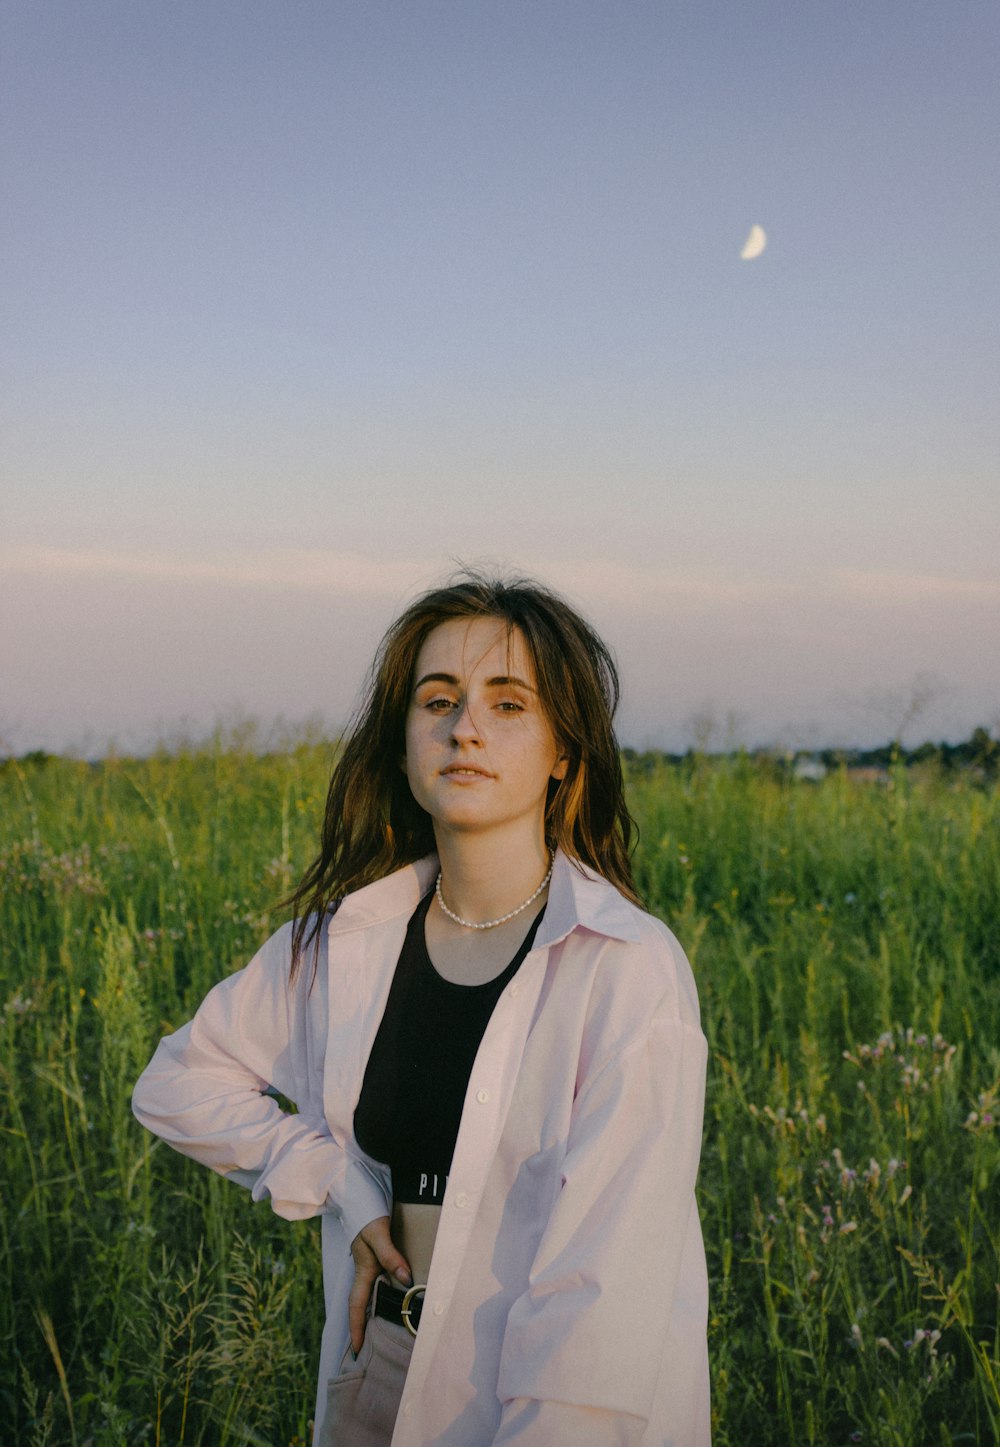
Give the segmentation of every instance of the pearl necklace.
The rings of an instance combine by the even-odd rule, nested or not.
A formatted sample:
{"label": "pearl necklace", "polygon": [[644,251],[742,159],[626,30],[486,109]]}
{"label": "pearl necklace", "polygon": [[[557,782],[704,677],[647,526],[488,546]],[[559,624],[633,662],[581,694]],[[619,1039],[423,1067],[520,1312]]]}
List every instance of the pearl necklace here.
{"label": "pearl necklace", "polygon": [[479,923],[466,920],[452,911],[444,902],[441,887],[442,874],[438,874],[435,886],[436,898],[442,910],[452,921],[466,928],[481,930],[492,929],[512,919],[528,907],[544,890],[550,881],[554,865],[554,853],[550,852],[550,863],[547,873],[538,887],[524,902],[508,913],[490,921]]}

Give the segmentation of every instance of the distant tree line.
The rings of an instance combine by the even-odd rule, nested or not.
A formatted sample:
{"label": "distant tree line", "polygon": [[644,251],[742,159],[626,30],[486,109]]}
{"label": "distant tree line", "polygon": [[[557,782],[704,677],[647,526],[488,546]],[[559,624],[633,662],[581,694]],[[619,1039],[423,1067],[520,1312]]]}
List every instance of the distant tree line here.
{"label": "distant tree line", "polygon": [[[828,772],[841,768],[889,770],[892,766],[936,765],[943,772],[970,771],[987,780],[995,780],[1000,772],[1000,738],[993,737],[987,728],[977,727],[966,741],[957,743],[927,741],[909,750],[896,740],[869,749],[851,748],[829,748],[810,750],[742,749],[712,752],[712,757],[742,758],[767,763],[772,767],[793,769],[796,762],[807,759],[821,763]],[[631,771],[641,774],[652,772],[655,767],[665,763],[681,765],[705,756],[705,751],[692,748],[682,753],[653,750],[638,751],[626,746],[622,754]]]}

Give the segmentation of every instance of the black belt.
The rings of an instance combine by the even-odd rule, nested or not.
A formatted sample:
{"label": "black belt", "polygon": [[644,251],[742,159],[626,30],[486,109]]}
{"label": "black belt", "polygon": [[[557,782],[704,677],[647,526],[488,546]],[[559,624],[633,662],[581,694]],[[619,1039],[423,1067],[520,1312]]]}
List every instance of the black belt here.
{"label": "black belt", "polygon": [[375,1284],[373,1314],[380,1318],[404,1325],[412,1335],[416,1336],[421,1314],[426,1286],[422,1285],[414,1285],[407,1289],[395,1286],[382,1278]]}

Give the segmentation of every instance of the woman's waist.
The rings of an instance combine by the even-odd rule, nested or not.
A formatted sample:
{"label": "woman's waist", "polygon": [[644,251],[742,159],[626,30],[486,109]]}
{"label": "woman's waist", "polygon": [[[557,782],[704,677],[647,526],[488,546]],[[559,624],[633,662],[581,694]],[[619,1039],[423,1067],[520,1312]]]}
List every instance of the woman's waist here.
{"label": "woman's waist", "polygon": [[393,1242],[408,1262],[415,1283],[426,1284],[429,1274],[432,1255],[441,1213],[441,1206],[436,1204],[397,1202],[393,1209],[391,1232]]}

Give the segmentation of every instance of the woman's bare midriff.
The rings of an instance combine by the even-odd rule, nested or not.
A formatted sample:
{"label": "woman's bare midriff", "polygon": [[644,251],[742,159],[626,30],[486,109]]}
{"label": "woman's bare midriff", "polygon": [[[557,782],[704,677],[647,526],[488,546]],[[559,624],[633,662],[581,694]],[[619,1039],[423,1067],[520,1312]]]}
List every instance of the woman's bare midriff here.
{"label": "woman's bare midriff", "polygon": [[393,1242],[406,1259],[410,1267],[414,1283],[426,1284],[428,1277],[435,1239],[442,1208],[438,1205],[417,1203],[405,1204],[398,1203],[394,1206],[391,1228]]}

